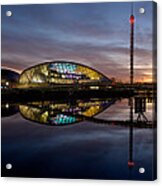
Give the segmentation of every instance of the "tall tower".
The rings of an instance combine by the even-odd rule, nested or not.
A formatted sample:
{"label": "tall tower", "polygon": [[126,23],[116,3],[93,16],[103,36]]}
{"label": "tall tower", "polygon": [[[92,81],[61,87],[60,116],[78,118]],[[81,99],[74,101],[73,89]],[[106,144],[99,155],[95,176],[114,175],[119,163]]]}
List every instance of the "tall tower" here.
{"label": "tall tower", "polygon": [[133,85],[134,79],[134,67],[133,69],[134,65],[134,25],[135,19],[133,14],[133,10],[132,12],[132,15],[131,15],[129,20],[130,24],[130,32],[131,30],[130,35],[130,84]]}
{"label": "tall tower", "polygon": [[[133,13],[133,3],[132,6],[132,10],[131,15],[129,20],[130,24],[130,84],[133,85],[134,81],[134,67],[133,69],[134,65],[134,27],[135,19]],[[133,160],[133,98],[131,98],[129,99],[130,111],[130,118],[129,135],[129,154],[128,167],[131,169],[135,164]]]}

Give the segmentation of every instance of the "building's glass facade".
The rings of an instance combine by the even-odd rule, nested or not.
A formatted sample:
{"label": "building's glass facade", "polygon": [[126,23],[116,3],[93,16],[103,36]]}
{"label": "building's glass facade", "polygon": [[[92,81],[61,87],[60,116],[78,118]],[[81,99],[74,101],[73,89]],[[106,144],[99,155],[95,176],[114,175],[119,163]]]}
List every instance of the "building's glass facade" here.
{"label": "building's glass facade", "polygon": [[110,80],[102,74],[93,69],[89,67],[71,62],[64,62],[60,61],[58,62],[53,62],[37,65],[28,69],[23,72],[22,73],[20,77],[19,82],[21,85],[26,85],[35,86],[53,84],[63,84],[65,85],[78,83],[76,84],[83,84],[101,82],[110,82]]}

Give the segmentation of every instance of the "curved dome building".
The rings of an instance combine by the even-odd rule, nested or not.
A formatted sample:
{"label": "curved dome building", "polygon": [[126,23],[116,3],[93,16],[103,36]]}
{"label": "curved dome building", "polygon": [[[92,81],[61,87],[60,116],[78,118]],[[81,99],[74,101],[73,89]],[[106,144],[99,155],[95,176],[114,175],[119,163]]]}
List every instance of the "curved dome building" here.
{"label": "curved dome building", "polygon": [[60,85],[87,84],[97,84],[103,82],[111,83],[111,80],[109,79],[101,73],[96,70],[84,65],[75,63],[73,62],[60,61],[57,61],[53,62],[49,62],[37,65],[24,70],[20,76],[19,81],[20,85],[25,85],[31,87],[43,86],[54,85]]}

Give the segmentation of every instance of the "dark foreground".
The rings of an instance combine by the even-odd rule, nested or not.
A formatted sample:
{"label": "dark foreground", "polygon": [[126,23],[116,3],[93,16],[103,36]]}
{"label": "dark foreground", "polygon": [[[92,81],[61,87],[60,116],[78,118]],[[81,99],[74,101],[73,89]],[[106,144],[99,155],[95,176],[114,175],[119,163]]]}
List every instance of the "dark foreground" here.
{"label": "dark foreground", "polygon": [[[137,128],[132,125],[132,122],[137,122],[137,118],[140,113],[135,112],[135,104],[131,107],[130,99],[120,99],[113,102],[109,98],[108,101],[113,104],[105,107],[105,103],[100,106],[105,108],[91,119],[84,117],[76,122],[72,125],[68,123],[64,123],[64,125],[47,125],[45,120],[42,121],[42,117],[48,111],[50,119],[54,120],[56,116],[65,114],[65,109],[69,108],[69,114],[75,114],[81,111],[88,113],[97,109],[96,104],[100,103],[100,99],[85,100],[85,102],[78,100],[69,102],[69,100],[61,101],[53,101],[55,98],[51,101],[46,102],[14,103],[13,107],[11,103],[6,103],[2,109],[2,123],[2,176],[7,177],[32,177],[71,178],[104,179],[118,179],[141,180],[154,180],[156,177],[156,157],[155,144],[156,128],[142,128]],[[147,98],[140,98],[146,101],[146,109],[143,114],[150,122],[153,118],[153,99]],[[6,167],[7,162],[12,164],[12,169],[7,171]],[[145,168],[145,173],[140,175],[139,171],[140,166]],[[128,162],[131,158],[134,163],[133,167],[128,167]],[[123,121],[130,121],[128,125],[122,125]],[[103,120],[111,123],[110,124],[102,123]],[[22,109],[25,109],[22,115]],[[135,97],[132,101],[135,102]],[[88,106],[91,102],[91,107]],[[80,111],[78,105],[80,106]]]}
{"label": "dark foreground", "polygon": [[81,98],[79,99],[86,98],[97,98],[116,97],[123,97],[127,98],[132,96],[135,95],[134,90],[122,89],[105,89],[99,90],[82,90],[68,89],[58,90],[49,88],[39,89],[40,88],[36,89],[10,89],[2,90],[1,97],[2,95],[2,101],[21,101],[44,100],[50,100],[54,98],[57,99],[74,99]]}

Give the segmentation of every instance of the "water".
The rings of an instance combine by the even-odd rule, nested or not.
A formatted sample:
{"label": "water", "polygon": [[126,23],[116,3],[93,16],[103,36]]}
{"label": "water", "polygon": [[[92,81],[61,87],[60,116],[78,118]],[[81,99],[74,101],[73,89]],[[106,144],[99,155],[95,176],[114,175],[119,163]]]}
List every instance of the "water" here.
{"label": "water", "polygon": [[[58,102],[54,101],[50,101],[13,104],[7,103],[2,104],[2,176],[31,177],[47,177],[70,178],[105,179],[124,179],[153,180],[153,166],[154,155],[153,148],[154,140],[153,135],[155,130],[150,124],[153,118],[153,100],[149,98],[142,98],[120,99],[108,98],[106,99],[72,100],[66,100]],[[7,171],[6,167],[7,162],[12,164],[12,169]],[[145,173],[139,174],[139,167],[145,167]],[[128,160],[135,162],[133,167],[128,166]],[[130,138],[131,128],[133,132]],[[141,100],[144,100],[142,104]]]}

